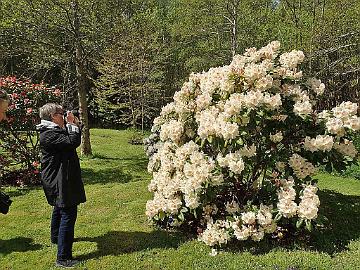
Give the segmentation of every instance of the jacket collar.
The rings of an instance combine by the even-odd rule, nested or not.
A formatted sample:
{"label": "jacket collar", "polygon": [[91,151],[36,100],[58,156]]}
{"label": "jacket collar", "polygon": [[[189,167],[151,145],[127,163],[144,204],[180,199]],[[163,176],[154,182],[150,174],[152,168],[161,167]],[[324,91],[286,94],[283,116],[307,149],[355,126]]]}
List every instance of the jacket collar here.
{"label": "jacket collar", "polygon": [[51,121],[45,120],[41,120],[41,123],[37,125],[36,126],[36,127],[38,130],[46,128],[47,129],[61,128],[60,127],[60,126]]}

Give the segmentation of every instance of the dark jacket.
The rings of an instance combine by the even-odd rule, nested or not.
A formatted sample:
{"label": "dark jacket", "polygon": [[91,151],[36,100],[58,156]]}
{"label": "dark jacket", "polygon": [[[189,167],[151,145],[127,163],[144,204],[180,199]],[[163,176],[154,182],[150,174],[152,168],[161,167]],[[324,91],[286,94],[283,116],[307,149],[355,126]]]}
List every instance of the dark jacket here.
{"label": "dark jacket", "polygon": [[63,129],[49,121],[43,121],[37,127],[40,132],[41,164],[41,177],[44,190],[48,203],[53,206],[64,207],[69,207],[77,205],[86,201],[84,186],[81,177],[80,165],[76,149],[81,144],[81,136],[79,130],[73,126],[67,125],[67,129]]}

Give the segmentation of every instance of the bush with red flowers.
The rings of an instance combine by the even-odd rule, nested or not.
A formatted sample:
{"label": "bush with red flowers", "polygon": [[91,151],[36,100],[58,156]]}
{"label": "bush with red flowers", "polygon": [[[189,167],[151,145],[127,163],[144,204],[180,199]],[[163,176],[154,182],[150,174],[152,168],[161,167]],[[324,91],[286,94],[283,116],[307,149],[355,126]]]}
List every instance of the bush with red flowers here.
{"label": "bush with red flowers", "polygon": [[37,184],[40,182],[39,153],[39,135],[36,129],[36,124],[40,123],[39,114],[39,108],[43,105],[49,102],[59,102],[61,99],[61,91],[54,87],[48,87],[44,84],[35,84],[28,80],[21,80],[14,77],[4,77],[0,79],[0,91],[4,91],[8,94],[10,101],[9,108],[7,113],[8,121],[0,123],[0,174],[2,184],[19,185]]}

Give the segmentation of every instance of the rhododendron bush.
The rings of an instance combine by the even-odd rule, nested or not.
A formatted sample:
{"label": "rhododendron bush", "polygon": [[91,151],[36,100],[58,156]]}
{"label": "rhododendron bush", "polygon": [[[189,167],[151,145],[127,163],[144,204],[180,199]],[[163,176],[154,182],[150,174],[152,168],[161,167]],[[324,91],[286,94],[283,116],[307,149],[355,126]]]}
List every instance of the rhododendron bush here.
{"label": "rhododendron bush", "polygon": [[39,183],[39,137],[34,126],[40,122],[39,115],[39,108],[47,102],[59,102],[61,97],[61,93],[59,89],[46,87],[44,84],[34,84],[29,81],[23,81],[13,77],[0,78],[0,91],[4,91],[8,94],[10,101],[8,112],[7,111],[8,121],[0,122],[0,174],[2,183],[18,185]]}
{"label": "rhododendron bush", "polygon": [[236,55],[228,66],[213,68],[206,72],[190,75],[189,79],[174,96],[174,101],[163,108],[159,117],[154,120],[153,133],[146,141],[149,158],[148,170],[154,175],[148,188],[155,195],[146,204],[146,215],[156,224],[162,227],[174,227],[191,230],[199,235],[199,239],[211,246],[223,245],[232,240],[250,240],[259,241],[267,236],[280,237],[282,232],[311,229],[317,217],[320,204],[314,175],[319,165],[331,170],[342,170],[356,159],[357,152],[350,138],[360,127],[360,119],[357,115],[358,105],[350,102],[344,102],[331,110],[319,112],[314,110],[316,97],[323,94],[326,86],[317,78],[306,78],[299,67],[304,58],[303,52],[294,50],[280,54],[280,43],[275,41],[260,49],[250,48],[242,55]]}

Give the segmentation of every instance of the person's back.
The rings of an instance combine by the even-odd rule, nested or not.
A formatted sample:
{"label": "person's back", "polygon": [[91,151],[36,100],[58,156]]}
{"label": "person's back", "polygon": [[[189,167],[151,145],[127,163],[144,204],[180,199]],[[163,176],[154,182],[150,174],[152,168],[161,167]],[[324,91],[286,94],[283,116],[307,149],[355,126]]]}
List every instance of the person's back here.
{"label": "person's back", "polygon": [[44,124],[37,126],[40,133],[41,163],[41,177],[45,193],[49,204],[53,206],[64,207],[77,205],[86,201],[85,196],[84,188],[81,177],[80,165],[76,149],[80,144],[80,134],[75,132],[70,133],[66,130],[59,127],[59,126],[48,125]]}

